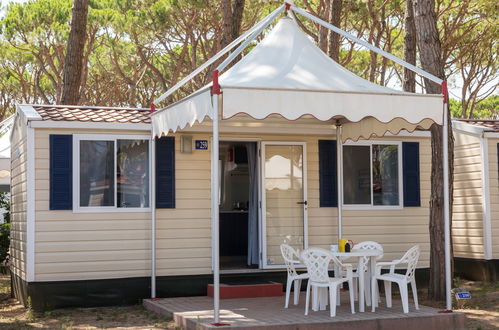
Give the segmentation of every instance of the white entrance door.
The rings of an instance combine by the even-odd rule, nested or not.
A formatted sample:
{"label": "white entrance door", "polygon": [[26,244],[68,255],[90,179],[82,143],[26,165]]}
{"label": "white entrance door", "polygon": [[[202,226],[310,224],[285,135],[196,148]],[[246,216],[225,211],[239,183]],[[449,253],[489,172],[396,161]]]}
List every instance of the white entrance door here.
{"label": "white entrance door", "polygon": [[306,144],[301,142],[262,142],[262,186],[262,262],[263,268],[280,268],[284,265],[279,246],[284,242],[298,250],[302,250],[307,247],[307,216],[306,161]]}

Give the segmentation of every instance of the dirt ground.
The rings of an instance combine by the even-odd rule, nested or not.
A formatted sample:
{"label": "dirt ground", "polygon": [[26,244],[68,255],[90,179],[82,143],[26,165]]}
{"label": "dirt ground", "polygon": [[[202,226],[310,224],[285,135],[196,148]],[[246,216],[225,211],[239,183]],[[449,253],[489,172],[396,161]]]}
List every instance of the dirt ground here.
{"label": "dirt ground", "polygon": [[25,308],[15,300],[10,298],[10,278],[4,275],[0,275],[0,329],[93,329],[175,329],[174,322],[170,319],[157,315],[146,310],[140,305],[120,307],[78,308],[62,309],[41,313],[35,313]]}
{"label": "dirt ground", "polygon": [[[61,309],[43,313],[35,313],[24,307],[15,300],[10,298],[10,278],[4,275],[0,275],[0,329],[122,329],[176,329],[173,320],[157,315],[146,310],[140,305],[121,307],[79,308]],[[458,311],[466,313],[467,318],[467,329],[482,330],[499,328],[499,284],[492,285],[487,283],[458,281],[456,285],[469,290],[472,296],[471,300],[465,302]],[[419,294],[421,303],[425,305],[433,305],[427,301],[426,302],[423,289]]]}

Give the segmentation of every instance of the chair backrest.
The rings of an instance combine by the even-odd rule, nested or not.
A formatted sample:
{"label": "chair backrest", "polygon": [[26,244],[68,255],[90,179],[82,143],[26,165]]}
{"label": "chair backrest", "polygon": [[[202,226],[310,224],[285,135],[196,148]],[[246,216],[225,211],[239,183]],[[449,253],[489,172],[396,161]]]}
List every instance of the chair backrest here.
{"label": "chair backrest", "polygon": [[289,276],[296,276],[297,274],[295,267],[295,265],[300,263],[300,259],[298,254],[295,249],[290,246],[286,244],[282,244],[280,245],[281,253],[282,255],[287,269],[288,275]]}
{"label": "chair backrest", "polygon": [[[383,248],[379,243],[372,241],[365,241],[359,243],[355,245],[352,251],[371,250],[377,250],[381,251],[381,255],[377,256],[376,259],[377,260],[381,259],[383,256]],[[362,272],[360,271],[366,272],[368,267],[367,266],[369,262],[369,257],[361,257],[363,258],[359,258],[358,271],[358,272]]]}
{"label": "chair backrest", "polygon": [[407,265],[406,277],[407,281],[409,281],[413,279],[415,274],[415,270],[419,259],[420,253],[420,249],[419,245],[415,245],[407,251],[401,259],[401,263],[406,263]]}
{"label": "chair backrest", "polygon": [[328,270],[330,262],[333,261],[336,265],[341,266],[341,264],[339,260],[327,250],[319,248],[311,248],[304,250],[301,254],[301,258],[306,266],[310,281],[322,283],[326,283],[329,282],[329,275]]}

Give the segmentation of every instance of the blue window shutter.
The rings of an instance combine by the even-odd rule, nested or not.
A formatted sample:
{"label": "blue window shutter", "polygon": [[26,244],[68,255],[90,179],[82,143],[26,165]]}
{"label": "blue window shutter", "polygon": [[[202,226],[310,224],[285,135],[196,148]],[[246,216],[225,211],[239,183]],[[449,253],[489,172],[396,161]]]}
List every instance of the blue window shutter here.
{"label": "blue window shutter", "polygon": [[338,207],[337,175],[337,144],[335,140],[319,140],[319,166],[320,188],[320,207]]}
{"label": "blue window shutter", "polygon": [[404,202],[404,206],[421,206],[420,195],[420,172],[419,163],[420,165],[419,156],[419,142],[403,142],[402,145],[403,171],[403,184]]}
{"label": "blue window shutter", "polygon": [[162,137],[156,140],[156,208],[175,208],[175,137]]}
{"label": "blue window shutter", "polygon": [[50,210],[72,210],[72,140],[72,135],[50,135],[49,139],[50,143]]}

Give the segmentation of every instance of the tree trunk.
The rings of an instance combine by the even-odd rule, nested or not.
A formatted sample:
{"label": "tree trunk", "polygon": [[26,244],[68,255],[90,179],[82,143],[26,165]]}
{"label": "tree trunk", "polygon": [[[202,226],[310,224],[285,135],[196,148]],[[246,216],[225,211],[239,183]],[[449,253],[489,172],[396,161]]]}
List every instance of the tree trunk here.
{"label": "tree trunk", "polygon": [[242,21],[245,3],[245,0],[234,0],[233,4],[232,5],[232,39],[231,41],[235,40],[240,34],[240,32]]}
{"label": "tree trunk", "polygon": [[[404,52],[404,57],[405,61],[411,64],[416,65],[416,28],[414,18],[413,4],[412,0],[406,0],[405,19]],[[407,68],[404,68],[403,90],[414,93],[416,84],[415,77],[415,73]]]}
{"label": "tree trunk", "polygon": [[[339,62],[340,46],[340,36],[337,32],[329,31],[329,37],[328,54],[334,61]],[[343,4],[343,0],[332,0],[330,11],[330,23],[336,27],[340,28],[341,22],[341,15]]]}
{"label": "tree trunk", "polygon": [[[430,270],[429,299],[443,301],[446,295],[445,278],[445,254],[443,194],[443,163],[442,128],[434,124],[431,129],[432,164],[431,175],[430,222],[429,226],[430,236]],[[424,70],[444,79],[444,65],[441,55],[441,45],[437,28],[434,0],[413,0],[414,12],[417,35],[417,42],[420,52],[420,60]],[[450,210],[452,210],[453,176],[453,140],[451,123],[449,119],[449,165],[449,174]],[[425,86],[428,94],[441,94],[441,86],[425,79]],[[449,216],[452,217],[452,211]]]}
{"label": "tree trunk", "polygon": [[221,0],[222,8],[223,27],[222,48],[227,45],[239,36],[242,22],[245,0]]}
{"label": "tree trunk", "polygon": [[232,9],[231,0],[221,0],[222,8],[223,30],[223,32],[221,44],[221,48],[225,47],[227,45],[231,42],[232,36]]}
{"label": "tree trunk", "polygon": [[86,36],[86,32],[88,8],[88,0],[74,0],[73,2],[71,26],[68,42],[64,65],[63,76],[63,89],[61,99],[61,104],[73,105],[78,104],[80,96],[80,87],[82,74],[84,51]]}

